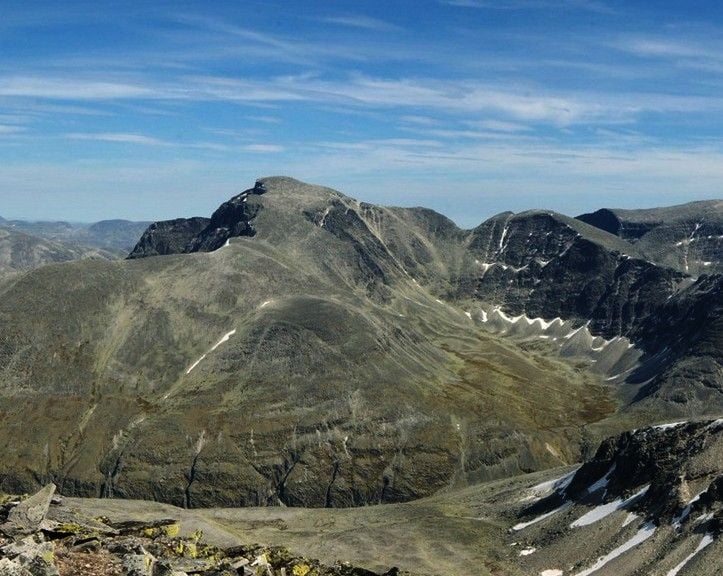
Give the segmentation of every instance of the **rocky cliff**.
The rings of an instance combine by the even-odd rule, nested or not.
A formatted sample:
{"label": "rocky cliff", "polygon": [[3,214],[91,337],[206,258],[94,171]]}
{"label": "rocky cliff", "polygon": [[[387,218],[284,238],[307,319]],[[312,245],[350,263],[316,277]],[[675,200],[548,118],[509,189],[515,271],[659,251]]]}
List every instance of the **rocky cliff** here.
{"label": "rocky cliff", "polygon": [[266,191],[263,182],[257,182],[254,188],[248,190],[234,197],[220,206],[209,219],[200,217],[157,222],[149,226],[128,257],[131,259],[151,256],[197,252],[210,252],[222,247],[230,238],[244,236],[254,236],[255,230],[252,223],[262,205],[254,199]]}
{"label": "rocky cliff", "polygon": [[[522,547],[520,564],[530,573],[569,574],[584,576],[591,574],[665,574],[669,576],[680,574],[713,575],[720,571],[723,524],[723,420],[690,422],[682,421],[630,431],[603,441],[593,458],[567,476],[532,487],[524,499],[517,523],[510,528],[510,538]],[[578,545],[582,539],[586,542],[585,548]]]}
{"label": "rocky cliff", "polygon": [[721,258],[723,251],[723,203],[719,200],[694,202],[670,207],[641,210],[602,209],[593,213],[580,215],[578,219],[622,238],[635,245],[643,256],[661,265],[672,267],[692,276],[723,273],[723,262]]}

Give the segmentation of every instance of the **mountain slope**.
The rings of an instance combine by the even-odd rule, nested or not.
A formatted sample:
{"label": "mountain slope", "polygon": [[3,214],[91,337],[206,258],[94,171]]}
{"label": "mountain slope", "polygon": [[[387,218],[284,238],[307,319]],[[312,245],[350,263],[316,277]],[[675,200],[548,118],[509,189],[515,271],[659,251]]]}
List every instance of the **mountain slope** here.
{"label": "mountain slope", "polygon": [[[331,190],[277,177],[265,180],[266,194],[249,194],[246,202],[256,210],[252,236],[206,235],[220,250],[107,263],[85,262],[43,268],[0,284],[0,320],[5,327],[0,345],[0,364],[4,412],[0,425],[0,449],[5,461],[0,487],[17,492],[53,479],[68,494],[153,498],[186,506],[262,504],[345,506],[408,500],[453,486],[578,460],[583,426],[612,412],[615,403],[598,379],[544,355],[528,353],[478,329],[463,309],[437,299],[413,279],[377,232],[381,218],[394,223],[396,243],[428,270],[448,268],[444,250],[429,239],[425,257],[416,244],[430,229],[429,215],[420,223],[407,212],[366,206]],[[452,246],[456,233],[439,233]]]}

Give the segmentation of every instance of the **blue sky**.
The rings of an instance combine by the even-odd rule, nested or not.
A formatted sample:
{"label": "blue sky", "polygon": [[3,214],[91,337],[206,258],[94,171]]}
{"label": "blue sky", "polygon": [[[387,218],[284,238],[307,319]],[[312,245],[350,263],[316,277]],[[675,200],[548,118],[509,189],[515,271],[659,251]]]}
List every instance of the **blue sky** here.
{"label": "blue sky", "polygon": [[258,176],[283,174],[333,187],[360,199],[381,204],[430,206],[469,228],[495,212],[543,207],[574,214],[603,206],[643,207],[723,197],[723,11],[718,2],[571,0],[463,0],[159,2],[53,2],[0,0],[0,216],[92,221],[105,218],[156,219],[208,214],[224,200],[250,186]]}

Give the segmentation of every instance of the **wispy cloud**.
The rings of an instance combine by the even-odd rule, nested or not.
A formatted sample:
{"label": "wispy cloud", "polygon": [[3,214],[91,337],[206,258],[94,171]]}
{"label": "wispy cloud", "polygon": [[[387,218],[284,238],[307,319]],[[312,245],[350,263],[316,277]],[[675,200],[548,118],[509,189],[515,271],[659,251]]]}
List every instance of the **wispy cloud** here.
{"label": "wispy cloud", "polygon": [[105,102],[115,100],[164,100],[194,102],[220,101],[243,104],[267,105],[293,102],[327,106],[342,106],[376,109],[411,109],[428,111],[430,116],[440,112],[455,114],[486,114],[493,123],[481,128],[496,131],[515,131],[522,124],[541,123],[560,127],[589,124],[630,122],[643,113],[719,111],[723,109],[723,99],[712,96],[695,96],[648,92],[619,94],[611,92],[548,91],[541,87],[492,84],[467,80],[443,80],[419,78],[382,78],[355,74],[347,78],[330,80],[311,74],[261,79],[244,79],[214,76],[183,76],[157,84],[140,82],[129,83],[71,78],[12,77],[0,79],[0,96],[29,97],[63,101],[72,99]]}
{"label": "wispy cloud", "polygon": [[321,21],[326,23],[365,30],[381,32],[397,31],[401,29],[400,27],[383,20],[363,15],[344,15],[340,16],[333,16],[322,18]]}
{"label": "wispy cloud", "polygon": [[26,128],[24,126],[0,124],[0,135],[7,134],[15,134],[26,131]]}
{"label": "wispy cloud", "polygon": [[551,9],[566,10],[580,10],[601,13],[614,13],[614,9],[602,2],[594,0],[441,0],[445,4],[459,7],[498,10],[547,10]]}
{"label": "wispy cloud", "polygon": [[467,123],[472,126],[488,130],[498,132],[512,133],[529,131],[530,127],[522,124],[497,120],[484,120],[480,121]]}
{"label": "wispy cloud", "polygon": [[282,152],[286,149],[282,146],[270,144],[251,144],[242,147],[242,151],[259,154],[274,153],[278,153]]}
{"label": "wispy cloud", "polygon": [[62,78],[47,78],[28,76],[11,76],[0,79],[0,96],[17,97],[33,97],[71,101],[140,98],[154,97],[154,92],[138,84]]}
{"label": "wispy cloud", "polygon": [[81,140],[88,140],[114,143],[133,144],[148,146],[166,146],[168,143],[160,139],[139,134],[129,133],[69,133],[65,135],[68,139]]}

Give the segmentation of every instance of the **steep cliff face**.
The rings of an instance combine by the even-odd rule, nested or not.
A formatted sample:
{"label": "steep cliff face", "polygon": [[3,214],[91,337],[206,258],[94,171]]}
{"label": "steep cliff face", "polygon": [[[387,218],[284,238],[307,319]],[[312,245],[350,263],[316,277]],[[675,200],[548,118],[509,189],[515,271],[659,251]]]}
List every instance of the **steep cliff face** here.
{"label": "steep cliff face", "polygon": [[184,218],[157,222],[152,224],[146,229],[128,257],[130,259],[161,255],[177,254],[185,252],[188,245],[209,225],[210,219],[206,218],[197,217],[188,219]]}
{"label": "steep cliff face", "polygon": [[262,206],[255,199],[266,191],[263,182],[257,182],[254,188],[247,190],[224,203],[214,212],[210,219],[197,217],[188,219],[178,219],[153,223],[145,232],[128,257],[130,259],[144,258],[150,256],[202,252],[211,252],[224,246],[230,238],[256,235],[252,222]]}
{"label": "steep cliff face", "polygon": [[473,296],[489,305],[500,306],[513,315],[525,313],[530,317],[574,319],[589,324],[591,331],[606,338],[634,333],[636,327],[677,291],[684,278],[683,274],[650,263],[638,257],[636,249],[610,235],[556,214],[541,211],[516,215],[506,214],[492,219],[473,231],[469,241],[469,249],[475,257],[478,274]]}

